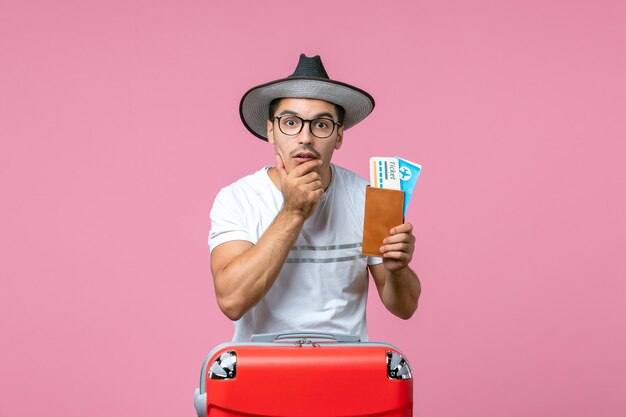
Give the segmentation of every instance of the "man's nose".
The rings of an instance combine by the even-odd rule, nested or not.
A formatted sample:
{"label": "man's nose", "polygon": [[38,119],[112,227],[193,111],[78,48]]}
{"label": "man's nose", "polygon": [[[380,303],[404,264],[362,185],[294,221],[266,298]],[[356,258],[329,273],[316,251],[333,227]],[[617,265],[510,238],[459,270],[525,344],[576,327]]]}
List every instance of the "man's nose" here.
{"label": "man's nose", "polygon": [[310,121],[305,121],[303,125],[302,129],[298,136],[298,142],[301,143],[312,143],[313,141],[313,136],[310,129]]}

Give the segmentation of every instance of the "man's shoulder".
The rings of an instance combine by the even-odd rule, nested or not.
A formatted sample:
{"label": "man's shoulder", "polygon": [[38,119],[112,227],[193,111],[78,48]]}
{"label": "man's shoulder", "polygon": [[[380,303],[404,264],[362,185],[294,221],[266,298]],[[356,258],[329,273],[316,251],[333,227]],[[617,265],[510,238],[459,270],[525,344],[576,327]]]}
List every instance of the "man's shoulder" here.
{"label": "man's shoulder", "polygon": [[363,188],[370,183],[369,182],[356,173],[346,168],[333,164],[333,173],[342,185],[348,187],[354,187]]}
{"label": "man's shoulder", "polygon": [[258,189],[267,183],[269,177],[267,175],[267,167],[264,167],[252,173],[240,178],[234,182],[222,188],[221,193],[225,192],[244,191],[251,191],[260,190]]}

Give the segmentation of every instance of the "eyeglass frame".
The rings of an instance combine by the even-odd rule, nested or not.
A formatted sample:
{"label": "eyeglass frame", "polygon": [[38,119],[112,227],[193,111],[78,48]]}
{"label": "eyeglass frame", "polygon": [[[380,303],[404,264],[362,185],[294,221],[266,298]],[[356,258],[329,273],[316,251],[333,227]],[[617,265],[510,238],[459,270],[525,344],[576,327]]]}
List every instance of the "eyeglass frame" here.
{"label": "eyeglass frame", "polygon": [[[278,120],[278,125],[280,132],[287,136],[294,137],[300,134],[304,128],[304,124],[308,122],[309,126],[309,130],[312,135],[317,138],[322,139],[326,139],[330,137],[334,133],[337,126],[343,126],[343,123],[337,122],[332,119],[324,117],[319,117],[312,119],[304,119],[301,117],[294,114],[284,114],[272,117],[271,121]],[[299,131],[293,134],[286,133],[282,130],[280,120],[284,117],[294,117],[300,120],[302,123]],[[328,136],[320,137],[313,133],[312,122],[318,120],[322,120],[331,122],[333,124],[333,128]]]}

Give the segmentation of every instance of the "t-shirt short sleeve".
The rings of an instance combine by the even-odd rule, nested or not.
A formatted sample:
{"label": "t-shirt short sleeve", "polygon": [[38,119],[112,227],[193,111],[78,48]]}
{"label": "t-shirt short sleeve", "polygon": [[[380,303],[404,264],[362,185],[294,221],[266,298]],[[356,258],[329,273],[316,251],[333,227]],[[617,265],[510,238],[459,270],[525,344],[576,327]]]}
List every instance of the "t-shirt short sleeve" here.
{"label": "t-shirt short sleeve", "polygon": [[237,240],[241,240],[253,242],[254,240],[250,235],[240,211],[233,209],[240,206],[241,202],[237,201],[231,189],[227,187],[221,190],[216,197],[210,214],[211,222],[211,229],[209,234],[208,243],[211,251],[221,244],[227,242]]}

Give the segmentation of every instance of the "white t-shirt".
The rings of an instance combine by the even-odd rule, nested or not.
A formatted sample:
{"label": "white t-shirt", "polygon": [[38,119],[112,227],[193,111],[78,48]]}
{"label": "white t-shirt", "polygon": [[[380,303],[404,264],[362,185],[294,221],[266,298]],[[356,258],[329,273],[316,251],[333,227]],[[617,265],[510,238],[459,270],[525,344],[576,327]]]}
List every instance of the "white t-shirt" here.
{"label": "white t-shirt", "polygon": [[[383,262],[380,258],[362,256],[361,251],[366,181],[350,171],[332,164],[332,180],[313,214],[305,222],[299,237],[290,251],[275,283],[259,303],[234,322],[234,341],[249,341],[252,334],[297,331],[331,332],[359,336],[363,341],[367,340],[366,307],[368,284],[367,265]],[[268,166],[222,189],[216,197],[211,213],[211,230],[209,236],[209,244],[211,251],[220,244],[234,240],[244,240],[256,244],[283,206],[283,195],[271,180],[267,172]]]}

